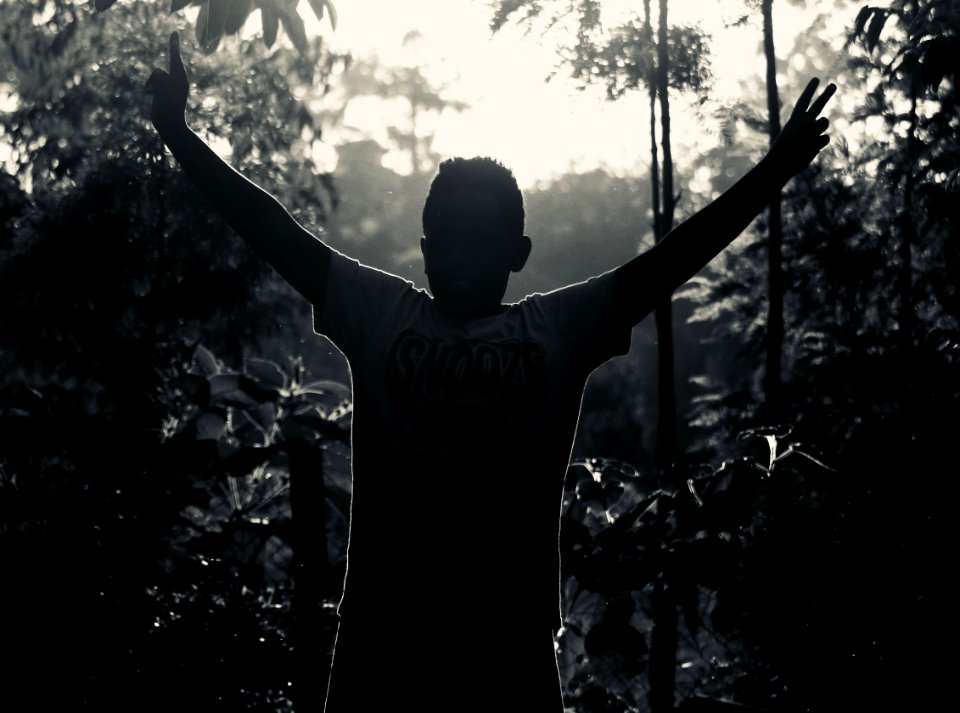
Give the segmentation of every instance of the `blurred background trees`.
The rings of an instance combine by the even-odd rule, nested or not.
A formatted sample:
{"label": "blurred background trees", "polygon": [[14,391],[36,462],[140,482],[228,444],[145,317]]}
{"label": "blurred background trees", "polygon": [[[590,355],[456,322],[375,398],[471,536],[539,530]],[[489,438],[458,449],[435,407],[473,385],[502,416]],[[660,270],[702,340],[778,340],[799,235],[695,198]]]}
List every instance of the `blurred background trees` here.
{"label": "blurred background trees", "polygon": [[[0,3],[0,367],[0,563],[5,574],[1,631],[12,652],[0,695],[4,708],[278,710],[317,707],[342,573],[349,486],[349,377],[339,353],[311,333],[310,309],[233,237],[169,160],[147,121],[142,87],[171,30],[190,22],[200,52],[184,51],[192,81],[191,124],[213,146],[337,249],[425,286],[417,246],[422,198],[438,159],[429,118],[468,109],[461,97],[422,68],[336,54],[310,28],[310,16],[332,22],[332,4],[271,0],[231,3],[105,2]],[[864,8],[841,33],[831,29],[830,15],[854,4],[839,1],[776,56],[778,96],[792,101],[812,73],[840,83],[831,149],[788,186],[782,197],[783,349],[777,418],[766,409],[771,297],[766,216],[677,294],[673,318],[677,435],[673,467],[656,467],[658,334],[651,319],[636,327],[632,352],[599,368],[588,386],[564,498],[562,543],[566,622],[558,652],[569,705],[581,712],[652,710],[651,689],[660,684],[659,710],[828,711],[885,704],[919,709],[948,694],[950,517],[960,388],[957,52],[960,16],[950,0],[912,0]],[[670,198],[682,219],[729,185],[762,155],[772,123],[768,76],[745,81],[739,104],[717,106],[705,73],[711,42],[695,27],[668,30],[671,96],[696,109],[716,145],[677,162],[674,191],[666,188],[654,7],[637,3],[635,19],[607,26],[599,3],[574,3],[572,44],[562,46],[562,65],[582,85],[601,83],[611,98],[641,94],[637,132],[652,137],[642,173],[632,177],[601,168],[556,177],[526,190],[528,229],[536,248],[507,298],[546,290],[614,268],[656,240]],[[334,170],[327,137],[352,103],[367,95],[404,106],[380,140],[354,133],[335,147]],[[670,672],[654,662],[654,622],[663,622],[664,591],[674,615]],[[501,23],[550,4],[503,1],[495,12]],[[400,147],[411,170],[389,168],[383,155]]]}

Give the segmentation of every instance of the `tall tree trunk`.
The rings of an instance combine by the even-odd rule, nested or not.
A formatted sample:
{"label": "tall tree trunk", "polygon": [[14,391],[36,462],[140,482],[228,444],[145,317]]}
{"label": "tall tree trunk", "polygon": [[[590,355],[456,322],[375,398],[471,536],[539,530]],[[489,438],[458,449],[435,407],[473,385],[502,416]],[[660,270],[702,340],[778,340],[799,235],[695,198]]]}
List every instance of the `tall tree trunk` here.
{"label": "tall tree trunk", "polygon": [[[779,192],[772,198],[769,209],[768,244],[768,310],[765,378],[763,382],[765,409],[768,418],[775,421],[782,417],[781,388],[782,353],[784,334],[783,302],[784,282],[782,267],[782,239],[781,196]],[[764,51],[765,55],[769,139],[771,146],[781,131],[779,111],[780,107],[776,74],[776,60],[773,35],[772,0],[763,0],[762,6]]]}
{"label": "tall tree trunk", "polygon": [[323,596],[330,583],[330,565],[327,554],[325,508],[325,491],[323,477],[323,449],[317,444],[298,439],[289,443],[290,497],[291,504],[294,594],[292,604],[293,618],[291,636],[293,647],[292,695],[297,711],[322,711],[325,701],[330,660],[326,642],[323,636]]}
{"label": "tall tree trunk", "polygon": [[[659,469],[667,468],[675,461],[677,448],[676,421],[676,400],[674,388],[674,375],[671,295],[665,295],[658,303],[655,311],[658,345],[658,388],[659,410],[657,436],[656,463]],[[668,35],[667,30],[667,0],[660,0],[657,48],[657,93],[659,97],[661,116],[662,174],[662,212],[659,226],[656,231],[657,239],[662,239],[672,229],[674,209],[673,169],[670,131]]]}
{"label": "tall tree trunk", "polygon": [[[660,175],[659,157],[657,143],[657,73],[655,63],[651,63],[647,84],[649,92],[649,104],[650,116],[649,120],[651,163],[650,171],[651,175],[651,201],[653,216],[653,226],[654,241],[658,243],[662,236],[661,232]],[[653,36],[651,13],[651,0],[644,0],[644,19],[646,35],[652,40]]]}
{"label": "tall tree trunk", "polygon": [[[651,713],[669,713],[674,708],[677,643],[677,612],[670,591],[661,581],[655,587],[653,606],[653,631],[651,639],[649,676]],[[663,295],[655,310],[658,341],[658,382],[659,410],[656,459],[659,470],[667,468],[675,461],[677,449],[671,295]],[[659,13],[657,47],[656,90],[660,105],[662,160],[662,211],[656,233],[658,241],[664,238],[672,228],[675,203],[671,143],[669,93],[668,22],[667,0],[659,0]]]}
{"label": "tall tree trunk", "polygon": [[669,583],[662,577],[654,583],[651,603],[653,622],[651,637],[649,678],[650,682],[649,704],[651,713],[661,713],[673,711],[674,705],[676,673],[676,659],[678,628],[678,604]]}

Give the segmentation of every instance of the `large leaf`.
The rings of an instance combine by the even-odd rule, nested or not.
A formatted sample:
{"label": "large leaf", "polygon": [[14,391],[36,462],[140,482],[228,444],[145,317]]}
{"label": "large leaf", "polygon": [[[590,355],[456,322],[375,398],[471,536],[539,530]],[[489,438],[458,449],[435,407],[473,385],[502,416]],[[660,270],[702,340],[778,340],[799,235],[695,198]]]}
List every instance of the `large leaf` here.
{"label": "large leaf", "polygon": [[246,408],[257,405],[260,401],[252,396],[241,384],[241,374],[220,374],[210,377],[210,396],[212,401],[225,405]]}
{"label": "large leaf", "polygon": [[269,48],[272,47],[276,39],[279,26],[279,16],[278,9],[271,0],[259,0],[261,12],[261,18],[264,44]]}
{"label": "large leaf", "polygon": [[335,6],[332,0],[324,0],[324,3],[326,6],[332,29],[336,30],[338,22],[338,14]]}
{"label": "large leaf", "polygon": [[253,9],[253,0],[235,0],[231,3],[224,27],[225,34],[237,34],[242,28]]}
{"label": "large leaf", "polygon": [[314,13],[318,20],[322,20],[324,15],[325,9],[325,4],[326,4],[324,0],[309,0],[309,3]]}
{"label": "large leaf", "polygon": [[314,413],[307,413],[289,417],[283,421],[282,428],[286,439],[303,435],[299,431],[304,428],[316,435],[348,444],[350,440],[350,434],[349,430],[332,421],[325,419]]}
{"label": "large leaf", "polygon": [[337,381],[329,380],[318,380],[306,384],[295,391],[294,395],[321,396],[335,395],[343,399],[349,399],[351,394],[349,386]]}
{"label": "large leaf", "polygon": [[115,5],[116,0],[95,0],[95,7],[97,11],[104,11],[110,8],[114,3]]}
{"label": "large leaf", "polygon": [[890,13],[876,9],[867,27],[866,31],[865,40],[868,51],[873,52],[879,43],[879,39],[887,19]]}
{"label": "large leaf", "polygon": [[297,13],[295,7],[282,6],[280,14],[280,20],[295,47],[300,54],[306,54],[308,50],[308,44],[303,21]]}
{"label": "large leaf", "polygon": [[197,440],[201,441],[205,440],[218,441],[224,436],[226,428],[226,419],[225,415],[219,412],[211,411],[203,413],[195,419],[194,426]]}
{"label": "large leaf", "polygon": [[288,379],[286,375],[279,365],[275,362],[270,360],[259,358],[245,358],[243,364],[242,370],[245,375],[258,382],[265,387],[272,388],[278,391],[287,388],[288,383]]}
{"label": "large leaf", "polygon": [[[219,45],[234,0],[209,0],[198,16],[197,24],[198,42],[199,40],[205,53],[212,53]],[[201,29],[201,17],[205,20]]]}
{"label": "large leaf", "polygon": [[220,363],[211,351],[202,345],[198,345],[195,349],[192,362],[198,369],[203,376],[210,377],[220,373],[221,369]]}
{"label": "large leaf", "polygon": [[197,374],[187,373],[180,375],[178,383],[183,392],[193,403],[204,407],[210,401],[210,382],[208,378]]}

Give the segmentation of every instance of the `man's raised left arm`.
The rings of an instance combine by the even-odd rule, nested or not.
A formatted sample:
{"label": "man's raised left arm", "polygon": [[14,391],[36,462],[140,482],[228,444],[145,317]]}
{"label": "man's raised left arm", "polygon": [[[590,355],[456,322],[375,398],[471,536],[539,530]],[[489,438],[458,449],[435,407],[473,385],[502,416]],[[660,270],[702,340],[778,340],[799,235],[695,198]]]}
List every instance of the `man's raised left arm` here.
{"label": "man's raised left arm", "polygon": [[676,227],[654,246],[615,271],[615,289],[617,310],[623,319],[634,325],[653,310],[659,300],[664,299],[693,276],[739,235],[766,206],[792,177],[804,169],[830,141],[826,134],[828,119],[818,116],[837,89],[830,83],[817,98],[813,98],[820,80],[812,79],[799,99],[787,123],[765,157],[735,184],[714,201]]}

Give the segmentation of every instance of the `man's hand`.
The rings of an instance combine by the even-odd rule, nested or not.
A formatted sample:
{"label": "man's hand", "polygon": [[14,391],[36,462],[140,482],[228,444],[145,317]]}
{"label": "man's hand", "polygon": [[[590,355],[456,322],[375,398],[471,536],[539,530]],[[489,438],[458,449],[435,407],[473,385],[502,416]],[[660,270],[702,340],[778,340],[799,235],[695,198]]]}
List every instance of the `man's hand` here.
{"label": "man's hand", "polygon": [[808,84],[798,101],[789,119],[769,151],[768,158],[785,182],[804,169],[829,142],[829,137],[824,134],[828,127],[828,118],[818,116],[837,89],[835,84],[829,84],[823,92],[811,103],[820,80],[814,77]]}
{"label": "man's hand", "polygon": [[169,72],[158,69],[154,69],[145,86],[145,91],[153,96],[151,112],[151,121],[162,136],[168,130],[185,124],[184,116],[189,89],[189,82],[179,49],[179,36],[177,32],[173,32],[170,37],[169,54]]}

